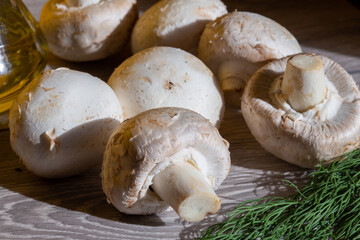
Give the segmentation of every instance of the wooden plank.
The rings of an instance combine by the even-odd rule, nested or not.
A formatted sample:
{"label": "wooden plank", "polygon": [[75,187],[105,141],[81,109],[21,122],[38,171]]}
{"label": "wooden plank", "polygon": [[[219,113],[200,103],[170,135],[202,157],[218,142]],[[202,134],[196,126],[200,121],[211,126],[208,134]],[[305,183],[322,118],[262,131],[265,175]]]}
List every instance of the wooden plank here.
{"label": "wooden plank", "polygon": [[[232,168],[229,176],[217,191],[222,201],[222,208],[218,214],[207,217],[203,222],[190,224],[180,220],[174,212],[170,212],[149,216],[130,216],[119,212],[106,202],[106,198],[101,189],[99,174],[100,168],[96,167],[82,175],[66,179],[52,180],[41,179],[28,172],[11,149],[8,130],[0,130],[0,239],[145,239],[191,239],[199,235],[201,230],[214,223],[223,219],[225,212],[239,202],[257,197],[289,194],[290,190],[282,185],[281,179],[289,179],[301,186],[306,181],[308,172],[278,159],[263,150],[251,135],[238,109],[228,106],[220,132],[231,143]],[[277,21],[290,30],[298,39],[305,51],[323,54],[338,62],[353,75],[356,81],[360,83],[360,15],[358,9],[346,1],[285,1],[275,0],[269,1],[261,0],[229,1],[225,1],[229,10],[250,11],[260,13]],[[63,66],[89,72],[106,80],[114,68],[126,58],[126,54],[93,63],[69,63],[51,56],[48,68]],[[37,20],[45,0],[23,0]],[[139,1],[140,10],[147,9],[154,1],[143,0]]]}

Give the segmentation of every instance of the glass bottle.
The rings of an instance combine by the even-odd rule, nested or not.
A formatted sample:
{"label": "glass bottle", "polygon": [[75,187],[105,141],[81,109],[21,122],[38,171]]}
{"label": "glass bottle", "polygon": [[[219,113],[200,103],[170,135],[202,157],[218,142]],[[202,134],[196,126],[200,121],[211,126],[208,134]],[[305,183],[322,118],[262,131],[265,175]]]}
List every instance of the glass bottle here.
{"label": "glass bottle", "polygon": [[36,21],[21,0],[0,0],[0,128],[6,128],[8,119],[7,115],[13,101],[23,88],[37,75],[45,68],[48,56],[48,50],[46,41]]}

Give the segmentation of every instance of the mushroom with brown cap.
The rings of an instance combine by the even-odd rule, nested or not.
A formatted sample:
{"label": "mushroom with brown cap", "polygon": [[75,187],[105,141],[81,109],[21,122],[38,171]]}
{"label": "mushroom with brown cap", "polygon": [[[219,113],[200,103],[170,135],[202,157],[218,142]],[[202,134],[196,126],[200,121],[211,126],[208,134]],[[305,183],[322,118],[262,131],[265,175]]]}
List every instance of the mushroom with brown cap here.
{"label": "mushroom with brown cap", "polygon": [[268,18],[258,14],[247,12],[239,12],[235,11],[227,14],[207,24],[205,29],[201,36],[199,46],[199,58],[216,74],[220,81],[225,97],[226,102],[236,106],[240,107],[242,93],[248,79],[262,66],[268,61],[272,59],[276,59],[301,52],[300,46],[294,36],[285,28],[276,22]]}
{"label": "mushroom with brown cap", "polygon": [[63,68],[48,71],[32,81],[21,93],[10,109],[9,117],[10,139],[12,148],[31,172],[39,176],[47,178],[55,178],[66,177],[81,173],[89,168],[101,163],[106,144],[111,134],[123,118],[120,105],[115,94],[109,86],[101,80],[88,74]]}
{"label": "mushroom with brown cap", "polygon": [[242,102],[242,113],[253,135],[265,149],[279,158],[302,167],[313,168],[319,163],[324,164],[343,154],[360,146],[360,92],[353,78],[339,65],[326,57],[309,54],[298,54],[293,56],[273,61],[257,71],[249,81],[245,89]]}
{"label": "mushroom with brown cap", "polygon": [[220,201],[214,192],[226,177],[230,169],[230,157],[228,149],[228,142],[221,137],[217,129],[207,120],[200,115],[190,110],[178,108],[160,108],[147,111],[124,121],[115,131],[110,138],[104,156],[102,175],[103,189],[111,203],[120,211],[130,214],[152,214],[159,213],[167,209],[169,205],[178,213],[180,217],[190,222],[202,220],[209,213],[216,213],[220,207]]}
{"label": "mushroom with brown cap", "polygon": [[200,36],[205,27],[206,23],[213,20],[222,15],[227,13],[226,6],[219,0],[161,0],[150,8],[139,18],[134,27],[131,38],[131,44],[132,52],[135,53],[150,47],[157,46],[169,46],[179,48],[194,53],[197,51],[198,44]]}
{"label": "mushroom with brown cap", "polygon": [[137,18],[137,7],[136,0],[49,0],[43,7],[40,18],[40,25],[46,37],[50,51],[57,56],[66,60],[79,62],[82,61],[89,61],[102,59],[114,53],[122,48],[130,37],[131,29]]}
{"label": "mushroom with brown cap", "polygon": [[153,47],[142,51],[134,55],[122,63],[113,73],[109,78],[108,83],[112,88],[116,94],[122,106],[125,119],[132,117],[142,112],[153,108],[168,107],[177,107],[186,108],[198,112],[219,128],[224,110],[224,105],[222,91],[217,80],[211,71],[197,58],[189,53],[182,50],[170,47]]}

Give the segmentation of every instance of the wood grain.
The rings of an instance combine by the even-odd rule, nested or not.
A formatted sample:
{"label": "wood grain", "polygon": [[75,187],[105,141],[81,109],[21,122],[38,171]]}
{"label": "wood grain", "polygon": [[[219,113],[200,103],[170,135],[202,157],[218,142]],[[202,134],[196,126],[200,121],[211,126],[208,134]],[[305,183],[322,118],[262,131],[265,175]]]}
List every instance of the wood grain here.
{"label": "wood grain", "polygon": [[[280,160],[265,152],[251,135],[238,109],[228,106],[220,132],[231,143],[232,168],[230,174],[217,192],[222,202],[222,208],[219,213],[208,217],[203,222],[191,224],[180,220],[174,212],[170,212],[149,216],[131,216],[120,213],[108,203],[101,189],[99,174],[100,168],[96,167],[82,175],[60,180],[47,180],[36,177],[27,171],[11,149],[8,130],[0,131],[0,239],[146,239],[192,239],[199,236],[201,230],[224,218],[225,212],[244,200],[265,196],[281,196],[289,194],[291,190],[282,185],[281,179],[290,179],[300,186],[305,183],[309,172]],[[349,2],[340,0],[326,1],[306,1],[254,0],[232,1],[225,1],[229,10],[250,11],[262,14],[275,20],[290,30],[297,38],[306,52],[313,52],[325,55],[340,63],[360,84],[360,11]],[[128,56],[129,52],[125,50],[115,56],[105,60],[91,63],[81,64],[68,63],[51,55],[48,68],[64,66],[89,72],[106,80],[116,66]],[[37,20],[45,0],[23,0]],[[139,6],[142,11],[150,6],[155,1],[139,0]]]}

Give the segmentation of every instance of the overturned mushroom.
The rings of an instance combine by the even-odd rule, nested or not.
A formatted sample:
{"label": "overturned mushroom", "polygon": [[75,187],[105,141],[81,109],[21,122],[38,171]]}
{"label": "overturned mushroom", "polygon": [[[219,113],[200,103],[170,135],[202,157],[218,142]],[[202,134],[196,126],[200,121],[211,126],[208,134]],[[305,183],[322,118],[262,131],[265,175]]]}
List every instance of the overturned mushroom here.
{"label": "overturned mushroom", "polygon": [[167,209],[169,205],[178,213],[180,217],[190,222],[202,220],[209,213],[216,213],[220,207],[220,201],[214,192],[226,177],[230,169],[230,157],[228,149],[228,142],[222,138],[216,128],[207,120],[200,115],[192,111],[179,108],[161,108],[147,111],[125,121],[119,126],[110,138],[104,156],[102,175],[103,189],[111,203],[120,211],[130,214],[150,214],[159,213]]}
{"label": "overturned mushroom", "polygon": [[46,37],[50,51],[57,56],[66,60],[73,61],[88,61],[102,59],[114,53],[125,45],[130,36],[131,29],[137,17],[137,9],[136,0],[109,0],[105,1],[101,0],[49,0],[43,7],[40,18],[40,25]]}
{"label": "overturned mushroom", "polygon": [[138,20],[132,32],[131,41],[132,52],[135,53],[150,47],[157,46],[168,46],[180,48],[190,52],[195,53],[197,49],[200,36],[205,27],[206,23],[213,20],[222,15],[227,13],[226,6],[219,0],[162,0],[157,3],[147,10]]}
{"label": "overturned mushroom", "polygon": [[312,168],[320,163],[324,164],[343,154],[360,146],[360,92],[352,77],[339,65],[326,57],[309,54],[300,54],[274,61],[257,71],[249,81],[245,89],[242,102],[242,109],[243,115],[252,133],[264,148],[279,158],[302,167]]}
{"label": "overturned mushroom", "polygon": [[182,50],[169,47],[153,47],[140,52],[131,57],[122,63],[113,73],[109,79],[108,84],[112,87],[118,98],[122,106],[125,119],[129,118],[149,109],[163,107],[180,107],[189,109],[199,113],[209,120],[219,128],[224,110],[224,106],[221,88],[217,80],[210,70],[197,58],[190,54]]}
{"label": "overturned mushroom", "polygon": [[268,60],[280,58],[301,52],[301,48],[293,35],[281,25],[270,19],[255,13],[245,12],[233,12],[223,16],[208,24],[207,25],[201,37],[199,45],[199,58],[216,74],[220,81],[225,97],[226,102],[236,106],[240,107],[242,93],[246,83],[253,73],[266,63]]}
{"label": "overturned mushroom", "polygon": [[88,74],[63,68],[45,72],[26,87],[12,106],[9,116],[10,140],[13,149],[30,171],[39,176],[49,178],[67,177],[80,173],[93,166],[101,163],[104,150],[109,137],[122,119],[121,107],[112,89],[103,81]]}

